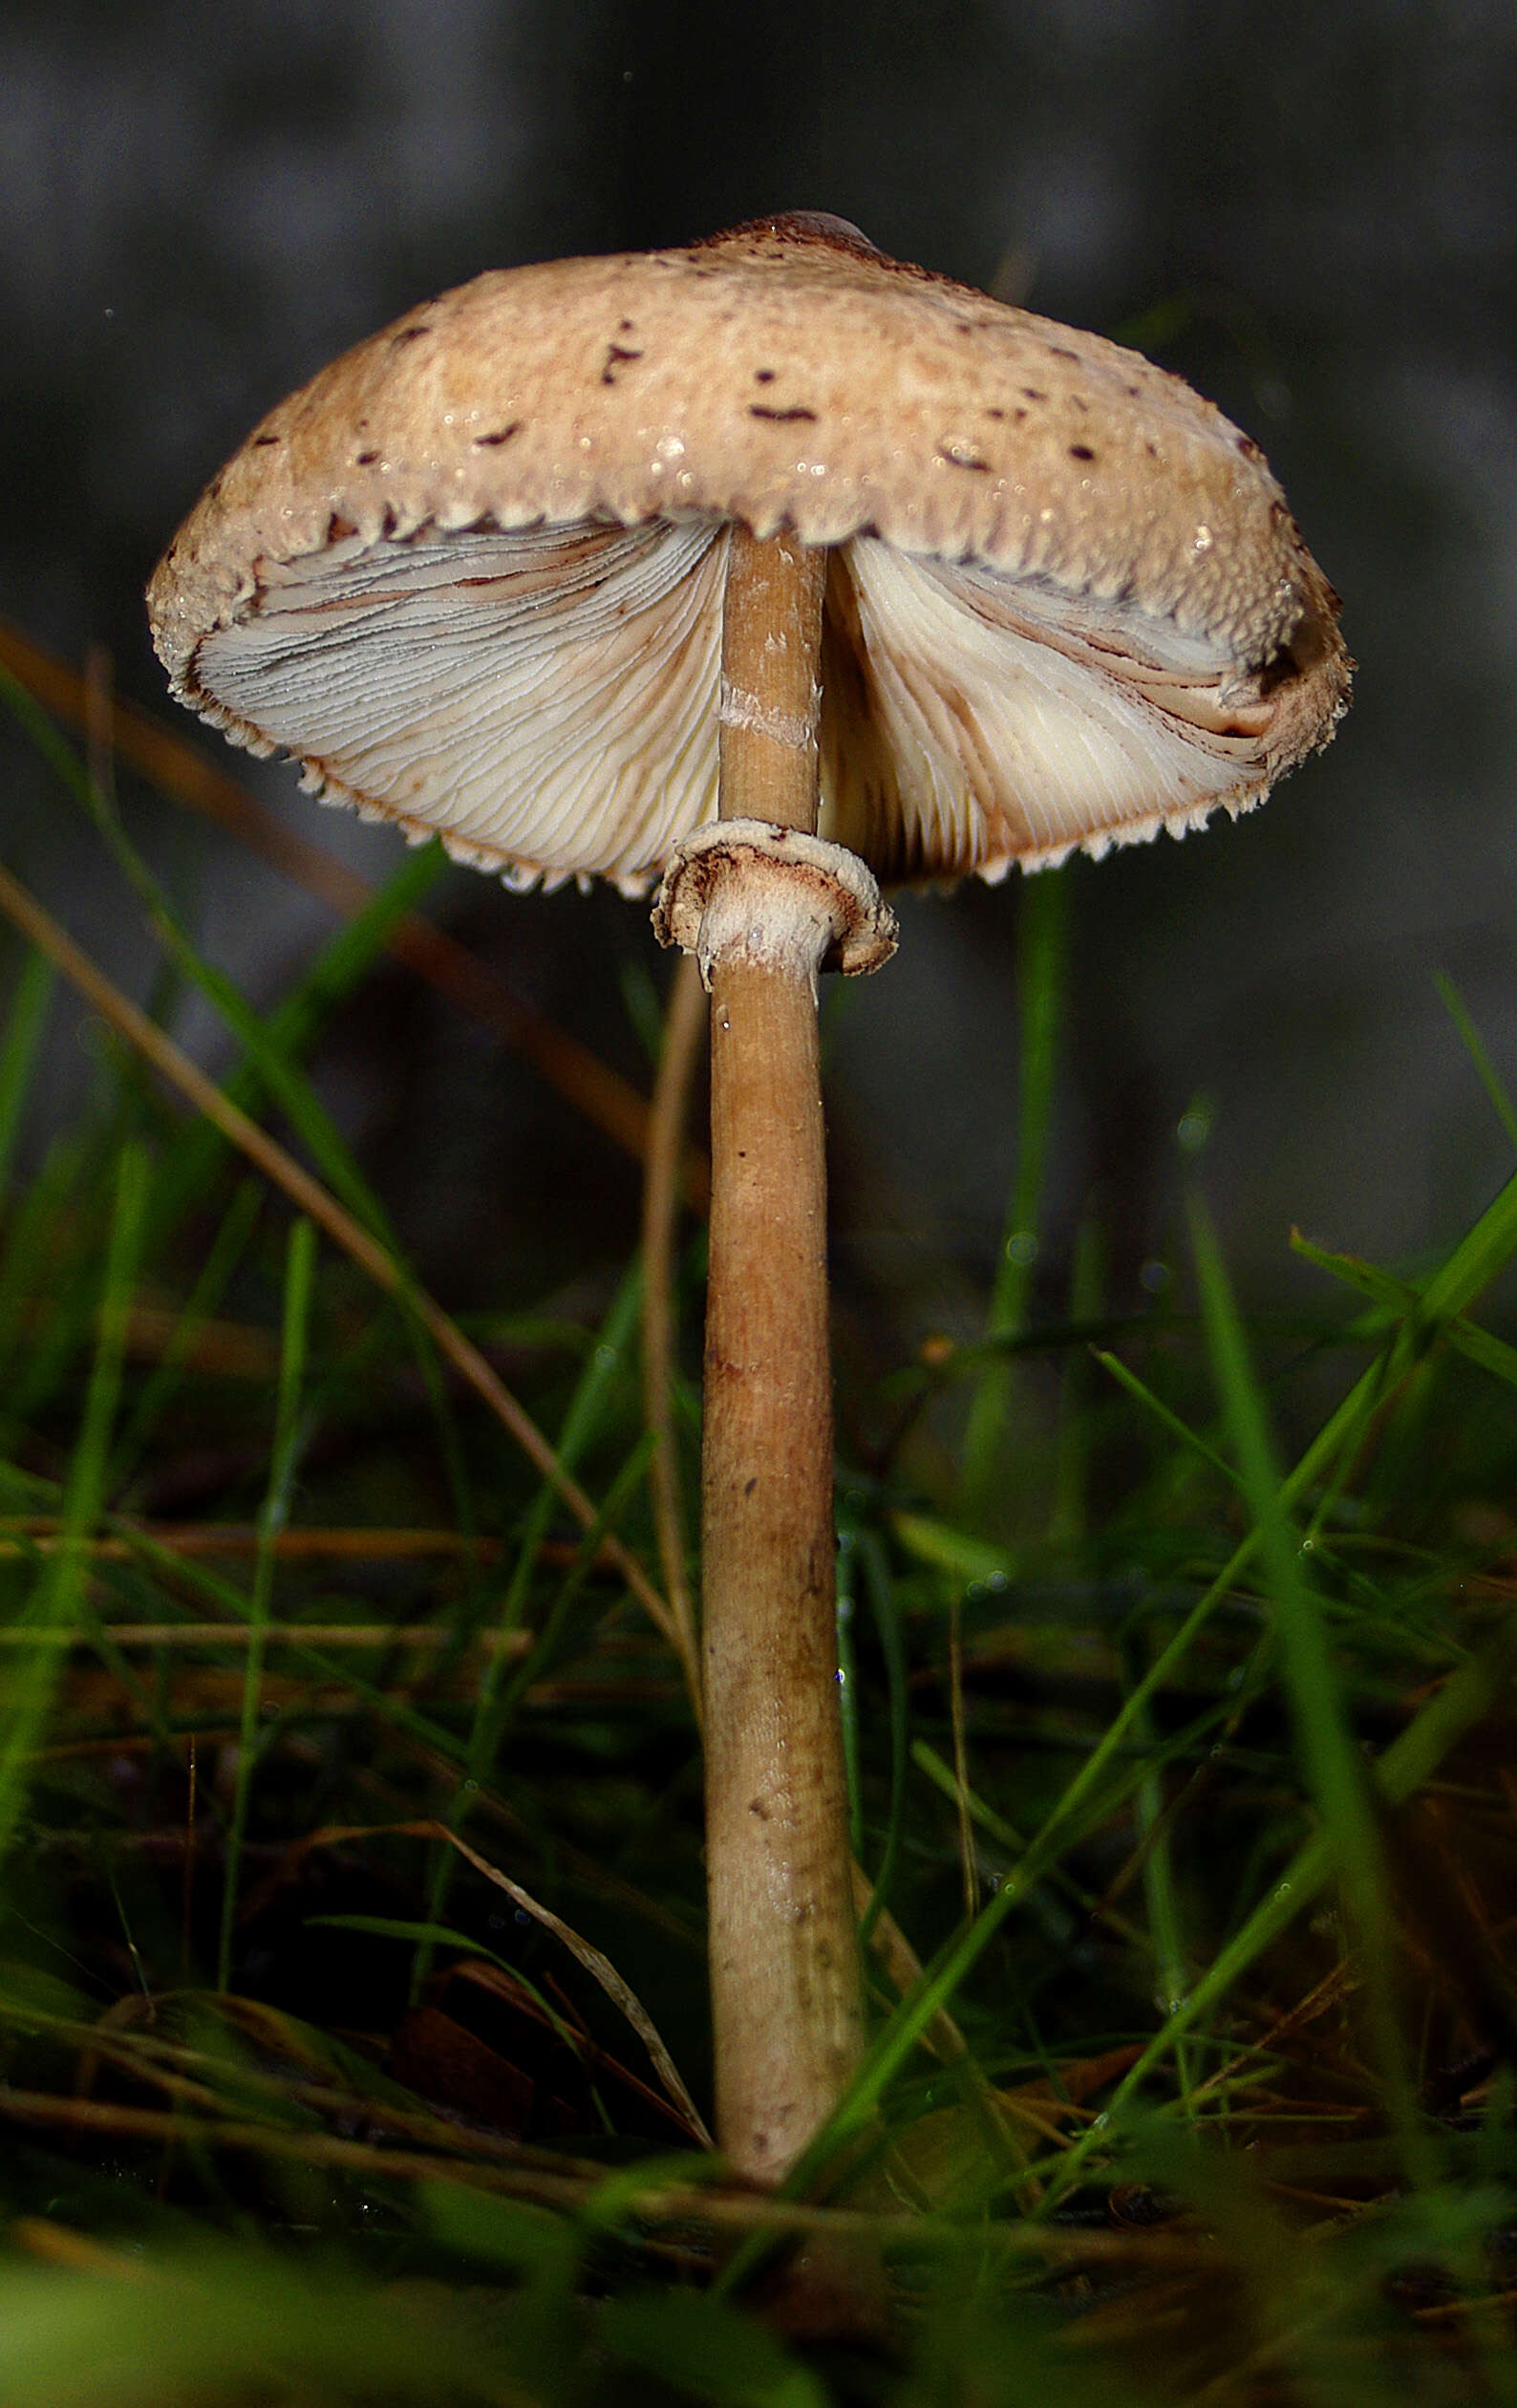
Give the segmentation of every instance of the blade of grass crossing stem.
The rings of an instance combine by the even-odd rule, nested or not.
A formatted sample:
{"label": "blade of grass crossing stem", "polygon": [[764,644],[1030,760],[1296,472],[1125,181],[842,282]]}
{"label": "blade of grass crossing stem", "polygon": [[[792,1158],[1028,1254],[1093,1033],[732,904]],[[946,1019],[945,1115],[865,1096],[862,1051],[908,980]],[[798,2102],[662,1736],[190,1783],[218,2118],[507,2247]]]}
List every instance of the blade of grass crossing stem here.
{"label": "blade of grass crossing stem", "polygon": [[11,1000],[0,1055],[0,1201],[4,1200],[25,1105],[32,1084],[40,1042],[56,982],[56,972],[45,957],[33,951],[28,954]]}
{"label": "blade of grass crossing stem", "polygon": [[259,1518],[249,1609],[252,1630],[246,1653],[235,1785],[225,1856],[216,1987],[224,1994],[229,1989],[232,1944],[239,1874],[258,1745],[266,1632],[271,1612],[276,1558],[272,1541],[287,1525],[302,1439],[300,1408],[316,1249],[313,1224],[301,1217],[291,1226],[287,1256],[280,1367],[268,1480]]}
{"label": "blade of grass crossing stem", "polygon": [[[90,1574],[83,1544],[104,1508],[112,1432],[118,1405],[128,1320],[136,1281],[148,1185],[147,1158],[139,1148],[128,1145],[119,1155],[101,1291],[97,1339],[80,1428],[64,1488],[59,1548],[42,1570],[25,1617],[35,1627],[62,1628],[83,1619],[83,1602]],[[0,1857],[10,1850],[25,1802],[29,1764],[48,1713],[61,1653],[40,1648],[30,1660],[17,1663],[7,1681],[0,1709]]]}
{"label": "blade of grass crossing stem", "polygon": [[1395,1937],[1383,1860],[1361,1754],[1349,1725],[1318,1601],[1306,1576],[1298,1533],[1290,1518],[1262,1397],[1210,1215],[1199,1194],[1190,1195],[1187,1214],[1204,1324],[1215,1382],[1253,1521],[1280,1645],[1281,1662],[1305,1774],[1362,1950],[1371,2044],[1408,2131],[1416,2125],[1394,2006]]}
{"label": "blade of grass crossing stem", "polygon": [[[1016,988],[1020,1024],[1017,1148],[1015,1171],[987,1320],[986,1337],[1006,1338],[1022,1328],[1037,1246],[1048,1144],[1053,1113],[1066,949],[1067,881],[1050,871],[1028,879],[1020,892]],[[970,1405],[960,1493],[963,1511],[978,1519],[986,1511],[1016,1385],[1015,1366],[1002,1358],[989,1365]]]}

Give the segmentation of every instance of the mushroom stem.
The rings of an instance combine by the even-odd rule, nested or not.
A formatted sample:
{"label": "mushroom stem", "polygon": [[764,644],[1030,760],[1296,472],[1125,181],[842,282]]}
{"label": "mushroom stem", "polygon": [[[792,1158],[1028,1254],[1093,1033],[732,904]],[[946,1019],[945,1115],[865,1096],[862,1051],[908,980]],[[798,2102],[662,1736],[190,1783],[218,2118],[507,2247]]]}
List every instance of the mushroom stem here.
{"label": "mushroom stem", "polygon": [[[702,1461],[702,1642],[706,1735],[706,1837],[718,2139],[738,2172],[762,2182],[778,2182],[832,2109],[861,2053],[863,2016],[837,1679],[824,1148],[815,982],[836,931],[806,879],[736,854],[726,860],[704,914],[701,951],[712,995],[712,1191]],[[735,528],[726,589],[721,712],[721,815],[812,832],[817,818],[820,629],[826,555],[783,536],[763,543]]]}

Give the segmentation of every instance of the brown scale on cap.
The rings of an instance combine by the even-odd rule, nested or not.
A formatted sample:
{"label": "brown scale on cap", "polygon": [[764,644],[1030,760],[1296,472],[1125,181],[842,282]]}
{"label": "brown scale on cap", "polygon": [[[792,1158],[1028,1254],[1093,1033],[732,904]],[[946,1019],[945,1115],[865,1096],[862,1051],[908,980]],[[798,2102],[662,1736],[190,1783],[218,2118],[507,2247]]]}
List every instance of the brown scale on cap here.
{"label": "brown scale on cap", "polygon": [[600,873],[641,891],[683,835],[716,815],[720,600],[728,524],[830,548],[823,668],[822,828],[888,879],[998,874],[1246,808],[1333,730],[1349,683],[1333,593],[1303,544],[1257,446],[1178,379],[1131,353],[887,258],[841,220],[799,214],[763,220],[681,250],[566,261],[485,275],[431,301],[349,353],[270,414],[193,511],[149,589],[155,638],[178,696],[254,750],[294,753],[313,786],[522,883]]}

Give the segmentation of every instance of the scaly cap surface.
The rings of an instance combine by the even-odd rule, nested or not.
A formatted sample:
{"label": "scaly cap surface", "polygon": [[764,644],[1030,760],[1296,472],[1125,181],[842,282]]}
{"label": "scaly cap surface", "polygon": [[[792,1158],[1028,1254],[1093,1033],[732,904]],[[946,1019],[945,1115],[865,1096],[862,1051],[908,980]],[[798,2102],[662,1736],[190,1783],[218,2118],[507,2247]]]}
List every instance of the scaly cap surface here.
{"label": "scaly cap surface", "polygon": [[1000,872],[1246,807],[1331,731],[1348,691],[1335,596],[1305,548],[1258,447],[1180,380],[1131,353],[886,257],[836,220],[784,217],[674,251],[573,260],[489,274],[420,307],[331,365],[264,419],[187,518],[148,591],[154,636],[177,696],[254,750],[293,752],[311,785],[522,883],[599,872],[640,891],[682,835],[716,813],[720,599],[728,523],[832,548],[823,659],[822,828],[888,879]]}

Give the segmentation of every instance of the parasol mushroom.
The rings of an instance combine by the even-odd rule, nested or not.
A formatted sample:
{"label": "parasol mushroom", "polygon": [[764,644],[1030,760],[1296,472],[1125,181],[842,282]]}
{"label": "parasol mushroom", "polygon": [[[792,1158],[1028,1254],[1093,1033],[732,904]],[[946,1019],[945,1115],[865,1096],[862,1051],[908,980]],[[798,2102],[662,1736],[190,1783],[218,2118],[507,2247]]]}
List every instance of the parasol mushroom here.
{"label": "parasol mushroom", "polygon": [[702,1645],[717,2133],[740,2173],[778,2181],[827,2117],[864,2041],[836,1689],[823,1126],[815,1021],[818,971],[874,969],[895,942],[875,881],[997,876],[1246,809],[1333,729],[1348,692],[1335,605],[1256,445],[1176,378],[1132,354],[887,257],[836,218],[770,218],[684,249],[555,263],[487,275],[420,307],[336,361],[266,418],[192,511],[149,588],[154,636],[177,696],[253,751],[293,753],[310,788],[525,887],[602,874],[635,894],[660,877],[658,934],[696,953],[713,1002],[713,1196],[703,1433]]}

